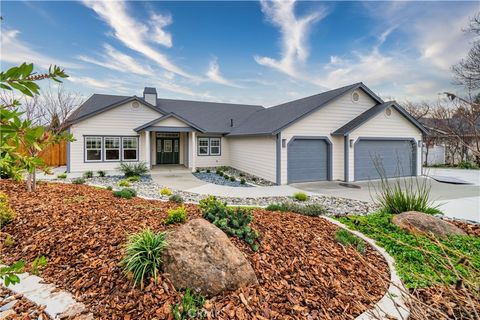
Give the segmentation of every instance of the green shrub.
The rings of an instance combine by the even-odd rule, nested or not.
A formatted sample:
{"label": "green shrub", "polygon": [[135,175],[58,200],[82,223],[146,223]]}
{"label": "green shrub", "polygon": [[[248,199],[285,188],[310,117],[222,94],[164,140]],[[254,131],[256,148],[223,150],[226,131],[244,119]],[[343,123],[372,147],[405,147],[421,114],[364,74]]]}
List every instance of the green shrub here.
{"label": "green shrub", "polygon": [[246,181],[243,177],[240,181],[240,184],[244,185],[245,183],[246,185]]}
{"label": "green shrub", "polygon": [[196,168],[196,172],[199,173],[200,173],[200,169],[198,168]]}
{"label": "green shrub", "polygon": [[170,308],[174,319],[175,320],[200,319],[206,318],[206,312],[203,308],[206,300],[203,296],[191,293],[189,288],[187,288],[185,293],[182,298],[181,304],[176,304]]}
{"label": "green shrub", "polygon": [[375,188],[376,197],[375,201],[386,213],[397,214],[408,211],[417,211],[429,214],[441,214],[442,212],[438,209],[440,205],[435,205],[431,199],[431,185],[427,179],[410,178],[396,179],[393,183],[389,183],[388,179],[383,176],[381,179],[379,188]]}
{"label": "green shrub", "polygon": [[170,189],[165,187],[166,188],[162,188],[160,191],[160,195],[165,196],[170,196],[172,195],[172,191]]}
{"label": "green shrub", "polygon": [[246,175],[243,173],[239,173],[240,178],[241,177],[244,177]]}
{"label": "green shrub", "polygon": [[233,181],[237,181],[236,180],[234,176],[231,176],[230,179],[230,181],[235,182]]}
{"label": "green shrub", "polygon": [[57,175],[57,178],[60,179],[66,179],[67,178],[67,174],[65,173],[61,173]]}
{"label": "green shrub", "polygon": [[347,230],[343,229],[338,229],[335,235],[335,239],[344,246],[346,247],[351,246],[355,248],[359,253],[364,254],[365,254],[366,250],[366,247],[364,241]]}
{"label": "green shrub", "polygon": [[14,210],[11,208],[8,196],[4,193],[0,191],[0,229],[5,225],[9,223],[14,219],[16,214]]}
{"label": "green shrub", "polygon": [[113,190],[112,186],[108,186],[107,185],[106,190],[112,191]]}
{"label": "green shrub", "polygon": [[252,250],[257,251],[259,247],[260,242],[259,240],[260,236],[258,232],[252,229],[249,225],[253,220],[253,217],[249,209],[238,207],[233,208],[229,207],[224,203],[218,200],[214,196],[210,196],[200,201],[200,206],[204,218],[212,223],[229,235],[242,239],[251,246]]}
{"label": "green shrub", "polygon": [[221,170],[217,169],[216,172],[217,175],[221,175],[222,177],[223,173]]}
{"label": "green shrub", "polygon": [[137,176],[141,176],[147,173],[148,172],[148,168],[145,162],[140,162],[136,163],[121,163],[118,169],[122,172],[123,172],[126,177]]}
{"label": "green shrub", "polygon": [[72,184],[83,184],[85,183],[85,179],[80,177],[76,178],[72,180]]}
{"label": "green shrub", "polygon": [[118,185],[121,187],[129,187],[130,185],[129,181],[127,179],[123,179],[119,181]]}
{"label": "green shrub", "polygon": [[209,169],[207,169],[206,172],[209,173],[212,171]]}
{"label": "green shrub", "polygon": [[302,192],[296,192],[298,193],[294,193],[293,196],[297,201],[308,201],[309,197],[308,195]]}
{"label": "green shrub", "polygon": [[85,173],[84,171],[83,177],[86,179],[92,178],[93,176],[93,171],[86,171]]}
{"label": "green shrub", "polygon": [[223,175],[223,176],[225,180],[229,180],[231,178],[226,174]]}
{"label": "green shrub", "polygon": [[162,262],[161,257],[163,252],[167,245],[165,232],[155,233],[149,229],[145,229],[140,232],[130,236],[127,243],[122,261],[123,270],[126,275],[132,277],[134,286],[140,285],[141,289],[143,289],[146,280],[153,277],[154,281],[157,282],[158,275]]}
{"label": "green shrub", "polygon": [[97,171],[97,172],[100,178],[101,177],[105,177],[106,176],[106,172],[102,170],[101,170]]}
{"label": "green shrub", "polygon": [[130,199],[134,197],[136,197],[136,192],[134,189],[128,188],[124,188],[121,190],[117,191],[113,191],[112,194],[116,197],[118,197],[126,199]]}
{"label": "green shrub", "polygon": [[474,162],[465,160],[466,161],[463,161],[458,164],[458,168],[465,169],[476,169],[478,168],[476,164]]}
{"label": "green shrub", "polygon": [[126,179],[126,180],[130,182],[137,182],[141,179],[140,178],[139,176],[131,176]]}
{"label": "green shrub", "polygon": [[165,224],[169,224],[182,223],[186,221],[188,213],[184,206],[182,206],[175,209],[171,209],[167,211],[167,219],[165,220]]}
{"label": "green shrub", "polygon": [[179,203],[179,204],[184,202],[184,200],[181,195],[175,194],[174,194],[169,197],[169,201],[170,201],[174,202]]}
{"label": "green shrub", "polygon": [[266,210],[270,211],[291,212],[297,213],[308,216],[320,216],[326,213],[326,209],[320,204],[310,204],[302,205],[297,203],[291,202],[285,202],[283,203],[277,203],[271,204],[266,207]]}

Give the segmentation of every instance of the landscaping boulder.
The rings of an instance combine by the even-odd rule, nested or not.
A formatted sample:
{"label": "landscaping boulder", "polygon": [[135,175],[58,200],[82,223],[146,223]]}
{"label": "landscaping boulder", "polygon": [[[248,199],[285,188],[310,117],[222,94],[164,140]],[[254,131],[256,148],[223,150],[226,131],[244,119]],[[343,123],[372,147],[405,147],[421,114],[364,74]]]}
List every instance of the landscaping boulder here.
{"label": "landscaping boulder", "polygon": [[252,267],[242,253],[230,241],[226,234],[217,227],[204,219],[194,219],[167,234],[168,245],[163,255],[163,266],[164,272],[168,273],[171,281],[177,290],[189,288],[206,296],[214,296],[226,291],[235,290],[242,286],[254,284],[259,284]]}
{"label": "landscaping boulder", "polygon": [[445,237],[451,235],[467,235],[464,231],[452,224],[440,218],[423,213],[414,211],[409,211],[393,216],[392,222],[399,227],[405,230],[410,231],[417,231],[421,233],[428,233],[430,232],[439,237]]}

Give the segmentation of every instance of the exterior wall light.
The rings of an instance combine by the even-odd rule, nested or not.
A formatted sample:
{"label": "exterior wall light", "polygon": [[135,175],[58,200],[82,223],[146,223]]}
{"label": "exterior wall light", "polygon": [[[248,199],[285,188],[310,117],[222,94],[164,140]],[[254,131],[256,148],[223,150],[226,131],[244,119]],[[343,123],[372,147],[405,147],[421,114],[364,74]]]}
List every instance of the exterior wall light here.
{"label": "exterior wall light", "polygon": [[282,139],[282,148],[286,148],[286,139]]}
{"label": "exterior wall light", "polygon": [[350,149],[351,148],[353,148],[354,144],[354,139],[350,139],[349,142]]}

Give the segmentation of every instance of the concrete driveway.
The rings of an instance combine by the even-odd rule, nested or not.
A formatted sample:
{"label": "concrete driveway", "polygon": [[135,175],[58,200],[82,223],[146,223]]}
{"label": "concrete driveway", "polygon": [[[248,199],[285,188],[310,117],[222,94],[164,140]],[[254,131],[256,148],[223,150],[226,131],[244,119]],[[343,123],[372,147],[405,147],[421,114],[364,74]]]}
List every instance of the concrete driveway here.
{"label": "concrete driveway", "polygon": [[[451,184],[438,182],[428,177],[418,177],[419,183],[426,179],[431,186],[431,195],[436,204],[441,204],[440,209],[444,212],[446,216],[475,221],[480,223],[480,170],[445,169],[431,169],[424,172],[431,176],[435,176],[450,177],[463,180],[471,184]],[[340,182],[330,181],[316,182],[291,184],[293,187],[314,193],[354,199],[366,201],[372,201],[372,197],[375,197],[375,188],[379,189],[380,181],[360,182],[355,182],[354,185],[360,188],[352,188],[341,186]],[[389,183],[393,183],[392,179]]]}

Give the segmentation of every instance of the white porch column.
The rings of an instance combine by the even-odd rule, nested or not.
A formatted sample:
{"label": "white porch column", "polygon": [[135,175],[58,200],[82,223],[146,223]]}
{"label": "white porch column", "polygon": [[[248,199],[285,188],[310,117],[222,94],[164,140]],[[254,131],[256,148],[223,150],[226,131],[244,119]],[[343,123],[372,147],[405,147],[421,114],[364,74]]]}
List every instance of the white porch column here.
{"label": "white porch column", "polygon": [[189,154],[190,159],[189,164],[192,170],[192,172],[195,172],[196,168],[196,152],[197,148],[196,143],[196,133],[197,132],[193,131],[191,133],[191,142],[190,144],[191,146]]}
{"label": "white porch column", "polygon": [[151,151],[150,136],[151,132],[147,131],[145,133],[145,158],[146,164],[149,169],[151,168]]}

